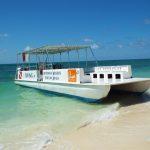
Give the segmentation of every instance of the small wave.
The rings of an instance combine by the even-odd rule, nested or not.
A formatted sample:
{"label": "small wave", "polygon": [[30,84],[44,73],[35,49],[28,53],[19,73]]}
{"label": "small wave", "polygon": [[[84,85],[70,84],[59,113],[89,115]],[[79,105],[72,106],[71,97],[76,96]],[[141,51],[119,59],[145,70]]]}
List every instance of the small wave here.
{"label": "small wave", "polygon": [[118,111],[117,111],[120,105],[118,104],[120,103],[116,103],[111,105],[110,105],[104,108],[98,110],[94,112],[88,116],[87,117],[85,121],[83,123],[78,129],[86,126],[92,123],[100,122],[103,121],[110,120],[116,116],[117,114],[118,116]]}
{"label": "small wave", "polygon": [[29,143],[29,149],[32,150],[40,150],[45,147],[45,146],[49,144],[53,141],[53,137],[48,134],[49,133],[43,132],[45,133],[41,133],[33,137],[29,142],[30,144],[31,142],[31,146]]}
{"label": "small wave", "polygon": [[40,133],[34,136],[30,139],[28,139],[24,141],[10,143],[4,148],[9,149],[14,149],[29,150],[41,150],[43,149],[53,142],[53,137],[48,134],[49,133],[43,132],[41,133]]}
{"label": "small wave", "polygon": [[150,88],[142,94],[142,98],[147,102],[146,105],[150,104]]}
{"label": "small wave", "polygon": [[0,150],[3,150],[4,149],[4,145],[0,144]]}
{"label": "small wave", "polygon": [[150,88],[143,94],[149,96],[150,98]]}

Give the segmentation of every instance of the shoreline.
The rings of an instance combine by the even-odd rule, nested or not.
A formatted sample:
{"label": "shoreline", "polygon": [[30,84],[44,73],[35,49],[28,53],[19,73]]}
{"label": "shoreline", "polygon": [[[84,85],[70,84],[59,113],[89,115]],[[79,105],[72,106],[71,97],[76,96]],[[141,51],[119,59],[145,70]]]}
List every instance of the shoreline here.
{"label": "shoreline", "polygon": [[[150,98],[148,97],[144,103],[142,99],[141,103],[137,100],[138,101],[134,104],[125,106],[121,106],[119,110],[116,111],[118,111],[118,115],[110,119],[91,123],[84,126],[76,130],[69,134],[63,136],[63,139],[54,141],[54,143],[50,144],[45,148],[50,149],[58,149],[58,148],[63,146],[64,147],[70,145],[69,147],[74,150],[75,149],[83,149],[90,150],[94,149],[97,150],[101,149],[108,150],[127,150],[134,149],[139,150],[143,149],[145,150],[149,150],[150,146],[150,116],[149,118],[150,112]],[[65,143],[70,143],[66,146]]]}
{"label": "shoreline", "polygon": [[[35,150],[33,149],[42,150],[59,150],[57,149],[72,150],[100,150],[98,149],[107,150],[127,150],[134,149],[139,150],[143,149],[145,150],[149,150],[150,144],[150,116],[149,118],[150,110],[150,101],[144,101],[146,102],[125,106],[121,106],[118,110],[118,104],[112,105],[112,111],[112,115],[105,116],[106,118],[101,117],[104,114],[97,114],[102,115],[98,119],[89,121],[87,125],[84,121],[79,127],[74,130],[60,135],[56,135],[50,132],[48,132],[50,128],[44,131],[43,129],[38,128],[33,130],[33,135],[32,133],[26,134],[26,140],[20,141],[14,145],[11,145],[16,149],[28,149]],[[10,148],[7,146],[3,148]],[[111,113],[107,112],[107,114],[111,114]],[[93,114],[92,117],[93,119]]]}

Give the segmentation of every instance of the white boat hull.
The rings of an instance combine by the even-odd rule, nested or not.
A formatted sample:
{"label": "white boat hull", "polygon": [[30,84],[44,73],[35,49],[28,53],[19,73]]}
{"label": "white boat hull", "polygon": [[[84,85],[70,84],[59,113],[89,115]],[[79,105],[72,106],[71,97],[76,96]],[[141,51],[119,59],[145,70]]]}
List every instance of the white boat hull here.
{"label": "white boat hull", "polygon": [[111,85],[111,89],[119,90],[124,91],[133,92],[137,92],[142,93],[149,89],[150,89],[150,78],[131,78],[129,79],[124,79],[124,81],[119,83],[115,83]]}
{"label": "white boat hull", "polygon": [[77,84],[73,84],[55,83],[47,83],[39,82],[25,81],[15,80],[15,82],[16,84],[28,87],[37,88],[35,89],[40,89],[48,91],[55,92],[68,95],[75,96],[88,99],[94,100],[98,100],[106,97],[108,94],[110,90],[110,85],[98,85],[90,83]]}
{"label": "white boat hull", "polygon": [[73,84],[61,83],[53,83],[47,82],[49,83],[44,82],[28,81],[15,80],[15,82],[16,84],[28,87],[37,88],[35,89],[40,89],[53,92],[69,95],[92,100],[97,100],[102,99],[106,97],[110,91],[110,89],[115,90],[127,91],[132,92],[144,92],[150,88],[150,79],[148,78],[133,78],[129,79],[126,79],[122,82],[107,84],[99,84],[101,85],[90,83]]}

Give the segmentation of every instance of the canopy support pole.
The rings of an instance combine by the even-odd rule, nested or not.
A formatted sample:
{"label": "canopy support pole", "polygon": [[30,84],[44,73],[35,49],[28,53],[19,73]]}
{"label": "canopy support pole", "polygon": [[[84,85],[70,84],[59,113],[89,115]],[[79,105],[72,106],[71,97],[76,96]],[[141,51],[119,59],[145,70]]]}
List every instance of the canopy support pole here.
{"label": "canopy support pole", "polygon": [[61,56],[62,53],[60,51],[60,61],[62,64],[62,56],[61,58],[62,54]]}
{"label": "canopy support pole", "polygon": [[54,55],[55,57],[54,53],[52,56],[53,62],[52,71],[54,68],[53,69],[55,62],[54,64],[55,59]]}
{"label": "canopy support pole", "polygon": [[98,62],[97,59],[94,54],[90,46],[90,50],[91,52],[93,57],[94,57],[96,64],[96,66],[98,66]]}
{"label": "canopy support pole", "polygon": [[78,61],[78,68],[80,68],[80,64],[79,55],[79,51],[77,49]]}
{"label": "canopy support pole", "polygon": [[45,68],[47,69],[49,58],[48,52],[46,48],[46,58],[45,62],[46,64]]}
{"label": "canopy support pole", "polygon": [[28,58],[29,56],[28,60],[29,58],[28,63],[29,71],[31,66],[30,65],[30,54],[28,54]]}
{"label": "canopy support pole", "polygon": [[70,69],[70,58],[69,51],[67,52],[68,56],[68,65]]}
{"label": "canopy support pole", "polygon": [[86,55],[86,69],[88,66],[87,55],[87,48],[85,49]]}
{"label": "canopy support pole", "polygon": [[17,69],[18,67],[18,53],[17,55]]}
{"label": "canopy support pole", "polygon": [[39,66],[38,61],[38,54],[36,52],[36,70],[40,69],[37,67]]}
{"label": "canopy support pole", "polygon": [[17,77],[18,73],[18,57],[19,57],[17,53],[17,60],[16,65],[17,67],[15,75],[15,79],[19,78]]}

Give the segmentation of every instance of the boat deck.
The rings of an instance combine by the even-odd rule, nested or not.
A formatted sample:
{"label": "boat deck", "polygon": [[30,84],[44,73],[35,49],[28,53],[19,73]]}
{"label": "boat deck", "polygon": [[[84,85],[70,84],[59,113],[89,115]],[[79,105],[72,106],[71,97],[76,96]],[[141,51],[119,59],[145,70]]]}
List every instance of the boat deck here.
{"label": "boat deck", "polygon": [[103,81],[104,82],[100,82],[97,84],[98,83],[93,84],[95,83],[80,83],[83,85],[90,85],[88,86],[92,85],[91,86],[93,85],[110,86],[110,90],[117,90],[121,91],[136,92],[140,93],[144,92],[150,88],[150,78],[131,78],[129,79],[123,79],[123,81],[117,80],[119,81],[111,82],[113,81],[108,81],[108,83],[107,83]]}
{"label": "boat deck", "polygon": [[[103,81],[100,81],[98,85],[119,85],[133,83],[141,82],[145,81],[149,81],[150,83],[150,78],[131,78],[129,79],[123,79],[123,81],[117,80],[119,81],[116,80],[115,82],[109,81],[107,83]],[[81,83],[79,84],[86,85],[94,85],[92,84],[97,85],[97,83],[93,84],[95,83]]]}
{"label": "boat deck", "polygon": [[124,79],[123,82],[113,83],[111,85],[111,89],[124,91],[135,92],[143,93],[144,92],[150,88],[150,78],[133,78],[129,79]]}
{"label": "boat deck", "polygon": [[150,81],[150,78],[132,78],[128,79],[123,79],[123,81],[122,82],[118,81],[117,83],[117,81],[114,83],[110,83],[111,85],[115,85],[126,84],[139,82],[146,81]]}

